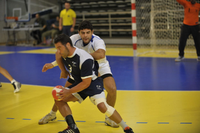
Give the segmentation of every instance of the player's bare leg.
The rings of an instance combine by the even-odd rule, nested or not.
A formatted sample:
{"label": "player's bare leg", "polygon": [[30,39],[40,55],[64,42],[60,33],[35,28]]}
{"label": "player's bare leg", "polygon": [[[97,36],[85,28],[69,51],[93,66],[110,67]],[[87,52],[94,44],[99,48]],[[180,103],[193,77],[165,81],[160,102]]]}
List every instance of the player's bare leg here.
{"label": "player's bare leg", "polygon": [[[108,104],[109,105],[113,107],[115,106],[116,101],[116,97],[117,93],[116,90],[117,92],[115,81],[113,77],[110,76],[103,79],[104,88],[106,89],[107,93],[106,101]],[[116,128],[120,126],[106,116],[105,117],[105,123],[108,127],[109,126]]]}
{"label": "player's bare leg", "polygon": [[55,99],[55,103],[59,110],[61,114],[65,119],[66,122],[68,126],[65,130],[58,132],[61,133],[80,133],[78,128],[73,118],[71,109],[70,108],[67,102],[71,101],[75,101],[79,100],[72,95],[70,95],[64,99],[60,101],[56,101]]}
{"label": "player's bare leg", "polygon": [[21,83],[16,81],[10,74],[7,70],[0,66],[0,73],[10,81],[14,88],[14,93],[19,92],[21,88]]}
{"label": "player's bare leg", "polygon": [[105,105],[108,103],[102,102],[97,105],[97,106],[99,110],[103,113],[107,114],[109,118],[110,119],[122,127],[125,133],[134,133],[130,127],[125,123],[118,112],[112,107],[108,105]]}
{"label": "player's bare leg", "polygon": [[117,95],[116,90],[117,90],[116,87],[115,81],[113,77],[109,76],[111,77],[107,77],[103,79],[104,88],[105,88],[108,94],[107,93],[107,98],[106,99],[107,103],[111,106],[114,107],[116,102],[116,93]]}
{"label": "player's bare leg", "polygon": [[[41,119],[39,120],[38,124],[43,125],[41,124],[46,124],[50,121],[52,121],[56,120],[56,113],[58,109],[58,108],[54,102],[54,104],[52,108],[51,112],[46,115]],[[65,85],[65,87],[67,87],[71,85],[71,83],[67,81]]]}

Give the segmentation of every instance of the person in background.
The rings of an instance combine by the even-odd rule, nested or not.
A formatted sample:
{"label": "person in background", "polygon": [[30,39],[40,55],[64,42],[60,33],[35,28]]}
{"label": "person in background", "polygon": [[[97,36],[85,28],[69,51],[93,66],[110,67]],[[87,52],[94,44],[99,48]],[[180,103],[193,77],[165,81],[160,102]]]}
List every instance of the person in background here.
{"label": "person in background", "polygon": [[42,36],[43,42],[42,43],[46,45],[47,43],[46,38],[49,36],[51,36],[51,42],[52,44],[53,40],[55,37],[59,32],[59,19],[60,19],[58,15],[56,18],[56,21],[51,25],[51,29],[47,31],[46,30],[43,34],[42,32]]}
{"label": "person in background", "polygon": [[41,37],[42,33],[46,31],[46,21],[42,18],[41,18],[39,14],[36,14],[36,19],[34,23],[34,26],[36,27],[40,27],[42,28],[38,30],[34,30],[29,34],[37,41],[37,45],[41,43],[42,41]]}
{"label": "person in background", "polygon": [[186,44],[186,42],[190,34],[192,34],[195,44],[197,55],[197,61],[200,61],[200,42],[199,25],[198,27],[199,21],[199,17],[198,17],[200,9],[200,4],[195,2],[197,1],[196,0],[192,0],[188,1],[184,0],[178,0],[176,1],[182,5],[183,5],[184,9],[184,17],[183,24],[181,28],[181,33],[179,41],[179,57],[174,60],[177,61],[182,61],[184,58],[184,51]]}
{"label": "person in background", "polygon": [[60,31],[62,30],[64,34],[69,35],[67,36],[71,36],[71,35],[74,30],[74,29],[76,22],[76,13],[70,8],[70,4],[69,2],[65,2],[65,9],[63,9],[60,13],[59,29]]}
{"label": "person in background", "polygon": [[[9,73],[7,70],[0,66],[0,73],[10,81],[14,88],[14,93],[16,93],[20,91],[21,87],[21,83],[17,82]],[[0,87],[2,87],[1,83],[0,82]]]}

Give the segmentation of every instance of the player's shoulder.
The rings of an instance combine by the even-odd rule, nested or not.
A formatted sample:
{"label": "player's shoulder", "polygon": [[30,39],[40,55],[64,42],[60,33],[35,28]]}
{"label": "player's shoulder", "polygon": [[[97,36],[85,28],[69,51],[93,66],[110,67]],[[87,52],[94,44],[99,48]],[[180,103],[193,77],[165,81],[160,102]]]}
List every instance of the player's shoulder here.
{"label": "player's shoulder", "polygon": [[200,8],[200,3],[196,3],[197,4]]}
{"label": "player's shoulder", "polygon": [[104,40],[97,35],[93,34],[92,37],[92,41],[95,42],[104,42]]}
{"label": "player's shoulder", "polygon": [[74,10],[70,8],[69,11],[73,13],[75,13],[75,11]]}
{"label": "player's shoulder", "polygon": [[79,34],[75,34],[71,36],[70,35],[70,39],[71,39],[74,46],[78,45],[76,44],[78,43],[82,41],[82,40]]}
{"label": "player's shoulder", "polygon": [[66,12],[66,9],[62,9],[60,13],[62,13]]}
{"label": "player's shoulder", "polygon": [[93,58],[89,53],[82,49],[75,47],[76,49],[76,53],[79,57],[80,59],[84,60],[89,59],[93,59]]}
{"label": "player's shoulder", "polygon": [[95,34],[92,35],[93,39],[102,40],[104,40],[102,38]]}
{"label": "player's shoulder", "polygon": [[71,40],[73,38],[81,38],[79,34],[77,33],[78,34],[74,34],[70,36]]}

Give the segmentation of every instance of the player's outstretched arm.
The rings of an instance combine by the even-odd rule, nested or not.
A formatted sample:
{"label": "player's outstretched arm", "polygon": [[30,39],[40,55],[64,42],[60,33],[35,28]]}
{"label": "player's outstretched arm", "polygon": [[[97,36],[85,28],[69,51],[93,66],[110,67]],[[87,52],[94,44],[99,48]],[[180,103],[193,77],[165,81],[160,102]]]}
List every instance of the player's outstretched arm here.
{"label": "player's outstretched arm", "polygon": [[63,78],[67,78],[69,76],[69,72],[66,70],[62,71],[61,71],[60,75],[60,79]]}
{"label": "player's outstretched arm", "polygon": [[43,66],[42,71],[43,72],[45,72],[49,69],[51,69],[55,66],[51,63],[47,63]]}

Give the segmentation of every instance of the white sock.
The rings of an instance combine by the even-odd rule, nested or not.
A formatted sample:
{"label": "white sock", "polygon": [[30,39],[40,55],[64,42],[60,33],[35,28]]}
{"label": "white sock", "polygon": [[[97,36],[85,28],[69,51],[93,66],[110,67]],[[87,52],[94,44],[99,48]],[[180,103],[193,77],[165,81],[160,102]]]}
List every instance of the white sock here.
{"label": "white sock", "polygon": [[57,113],[51,110],[50,114],[55,114]]}
{"label": "white sock", "polygon": [[12,84],[17,81],[14,79],[11,81],[11,85]]}
{"label": "white sock", "polygon": [[124,130],[128,125],[122,120],[119,124]]}

